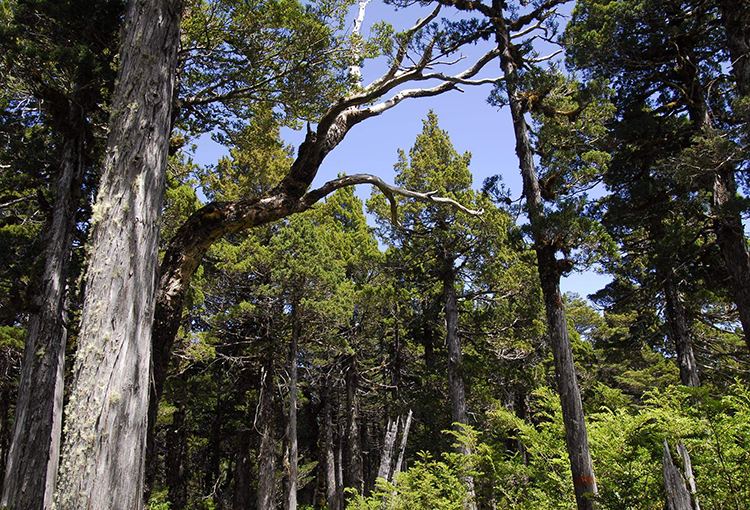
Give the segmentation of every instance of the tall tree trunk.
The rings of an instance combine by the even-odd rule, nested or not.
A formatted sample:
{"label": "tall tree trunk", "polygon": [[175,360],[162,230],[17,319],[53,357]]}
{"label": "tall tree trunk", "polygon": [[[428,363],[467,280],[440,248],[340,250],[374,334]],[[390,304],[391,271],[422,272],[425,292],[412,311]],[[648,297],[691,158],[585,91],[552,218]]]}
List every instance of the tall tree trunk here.
{"label": "tall tree trunk", "polygon": [[222,455],[221,450],[222,437],[221,433],[227,411],[226,407],[228,402],[222,399],[221,394],[218,394],[211,422],[211,426],[205,451],[205,472],[204,470],[201,490],[206,493],[217,493],[221,485],[217,482],[220,476]]}
{"label": "tall tree trunk", "polygon": [[552,243],[551,234],[547,229],[539,183],[533,160],[533,152],[518,88],[517,67],[510,49],[510,36],[506,26],[498,32],[498,43],[502,49],[501,64],[504,73],[516,140],[516,148],[522,176],[524,195],[526,199],[537,259],[538,270],[545,305],[549,337],[554,359],[557,384],[560,396],[566,435],[566,443],[571,469],[578,510],[589,510],[595,507],[594,498],[598,493],[590,452],[580,391],[578,386],[565,313],[559,285],[560,279],[560,262],[556,258],[556,251]]}
{"label": "tall tree trunk", "polygon": [[[444,260],[445,267],[443,273],[443,293],[446,327],[446,341],[448,352],[448,375],[451,406],[451,418],[454,423],[468,424],[468,417],[464,381],[461,368],[462,360],[462,354],[460,340],[458,333],[458,307],[455,286],[455,277],[452,259]],[[471,454],[466,447],[459,447],[460,453]]]}
{"label": "tall tree trunk", "polygon": [[664,287],[667,317],[673,342],[677,353],[677,358],[681,381],[683,385],[687,386],[696,387],[700,386],[694,354],[692,341],[690,335],[684,307],[680,298],[678,287],[671,274],[665,281]]}
{"label": "tall tree trunk", "polygon": [[338,496],[338,483],[336,473],[335,446],[334,439],[334,429],[332,411],[331,381],[326,377],[324,393],[325,446],[325,458],[326,502],[330,510],[339,510],[340,506]]}
{"label": "tall tree trunk", "polygon": [[134,510],[142,508],[146,430],[151,368],[151,330],[153,318],[158,243],[164,192],[174,72],[179,41],[182,0],[133,0],[128,4],[116,87],[114,93],[107,148],[101,184],[92,219],[93,228],[79,343],[74,371],[75,379],[66,416],[66,434],[56,503],[59,509],[101,508]]}
{"label": "tall tree trunk", "polygon": [[[729,273],[732,293],[739,315],[748,349],[750,350],[750,255],[741,216],[741,198],[738,193],[735,173],[736,169],[733,163],[716,162],[715,168],[707,169],[713,173],[713,182],[707,184],[712,187],[713,199],[712,208],[714,228],[722,257]],[[688,110],[690,119],[699,133],[708,137],[713,137],[709,106],[707,100],[707,89],[701,84],[697,75],[697,66],[693,64],[694,58],[689,54],[681,57],[692,65],[682,65],[683,82],[691,94]],[[745,55],[733,64],[739,87],[741,82],[747,87],[745,80],[749,71],[745,66],[749,57]],[[743,12],[746,19],[749,8],[737,6],[738,12]],[[744,36],[746,44],[750,29],[745,28]],[[740,39],[734,36],[735,42]]]}
{"label": "tall tree trunk", "polygon": [[289,446],[289,478],[287,502],[287,510],[296,510],[297,506],[298,472],[298,449],[297,426],[297,393],[298,365],[297,361],[298,351],[298,345],[300,334],[301,326],[298,315],[299,313],[299,307],[298,303],[294,303],[291,310],[292,330],[289,352],[289,375],[290,379],[289,396],[288,434]]}
{"label": "tall tree trunk", "polygon": [[[720,4],[722,16],[722,22],[725,29],[730,57],[732,62],[732,69],[740,96],[746,99],[750,99],[750,7],[745,0],[721,0]],[[746,104],[744,114],[746,131],[750,134],[750,105]]]}
{"label": "tall tree trunk", "polygon": [[185,419],[186,415],[185,406],[185,402],[178,402],[178,406],[173,415],[172,425],[167,429],[165,466],[166,482],[168,490],[168,498],[172,508],[184,508],[187,503],[187,494],[185,485],[184,468],[184,454],[186,447],[186,438]]}
{"label": "tall tree trunk", "polygon": [[338,438],[336,450],[336,486],[337,490],[336,497],[338,508],[344,508],[344,473],[343,475],[344,467],[343,455],[345,435],[343,429],[343,424],[339,424],[338,429]]}
{"label": "tall tree trunk", "polygon": [[[458,302],[455,288],[456,282],[456,276],[454,268],[454,260],[445,252],[443,258],[443,272],[442,276],[444,305],[446,326],[446,341],[448,352],[448,377],[451,406],[451,416],[453,424],[468,425],[468,416],[465,392],[465,387],[462,369],[462,353],[460,340],[458,332]],[[474,478],[467,475],[464,479],[470,497],[464,504],[464,508],[472,510],[476,508],[474,486]],[[467,456],[472,454],[471,448],[463,443],[456,447],[457,452]]]}
{"label": "tall tree trunk", "polygon": [[718,244],[724,261],[731,277],[732,295],[738,310],[745,337],[746,345],[750,351],[750,255],[740,214],[736,206],[740,198],[737,192],[737,185],[733,168],[722,168],[717,171],[714,182],[713,196],[714,222]]}
{"label": "tall tree trunk", "polygon": [[44,253],[45,261],[43,273],[35,286],[33,302],[37,311],[30,316],[19,385],[12,439],[8,455],[1,505],[14,509],[39,509],[52,507],[59,460],[62,423],[64,357],[67,334],[64,305],[67,275],[71,254],[80,185],[84,169],[84,154],[83,111],[71,102],[69,110],[69,133],[64,141],[62,159],[55,190],[54,206],[48,223],[45,227],[46,248]]}
{"label": "tall tree trunk", "polygon": [[359,418],[358,376],[357,371],[356,357],[351,355],[349,364],[347,368],[345,377],[347,396],[347,406],[349,410],[347,425],[346,443],[347,447],[346,456],[345,487],[355,488],[362,495],[364,490],[362,454],[360,441]]}
{"label": "tall tree trunk", "polygon": [[13,398],[12,393],[12,386],[8,380],[7,363],[6,359],[0,362],[0,371],[4,376],[0,381],[0,480],[4,480],[5,476],[5,470],[10,444],[10,429],[11,425],[10,412],[10,405]]}
{"label": "tall tree trunk", "polygon": [[273,354],[270,350],[265,354],[266,358],[261,375],[258,418],[255,427],[260,433],[261,438],[258,457],[258,480],[257,509],[272,509],[276,507],[276,448],[273,398],[274,392],[274,369]]}
{"label": "tall tree trunk", "polygon": [[251,422],[253,415],[251,411],[251,406],[248,406],[248,411],[246,414],[246,424],[238,434],[238,445],[236,456],[234,481],[233,504],[234,508],[239,509],[252,508],[252,497],[253,493],[251,469],[252,468],[251,451],[252,440],[256,433],[252,426]]}
{"label": "tall tree trunk", "polygon": [[403,428],[401,441],[399,451],[399,455],[395,466],[393,472],[392,478],[395,484],[395,479],[397,474],[401,472],[402,467],[405,454],[412,417],[413,414],[411,408],[409,411]]}

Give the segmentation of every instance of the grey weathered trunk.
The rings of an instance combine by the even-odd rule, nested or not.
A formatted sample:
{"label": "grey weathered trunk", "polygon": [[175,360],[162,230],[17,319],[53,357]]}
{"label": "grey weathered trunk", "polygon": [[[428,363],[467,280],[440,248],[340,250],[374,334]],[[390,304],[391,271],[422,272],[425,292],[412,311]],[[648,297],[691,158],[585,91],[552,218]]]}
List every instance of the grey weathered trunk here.
{"label": "grey weathered trunk", "polygon": [[664,282],[664,287],[666,306],[666,312],[672,338],[677,354],[677,360],[682,384],[686,386],[697,387],[700,385],[694,353],[692,340],[691,339],[684,307],[680,298],[678,287],[674,281],[672,275]]}
{"label": "grey weathered trunk", "polygon": [[692,469],[692,465],[689,453],[683,441],[679,440],[676,446],[676,449],[683,461],[684,477],[691,495],[694,510],[700,510],[700,506],[697,497],[697,487],[694,475]]}
{"label": "grey weathered trunk", "polygon": [[398,418],[394,421],[389,419],[386,427],[386,431],[381,452],[381,458],[379,467],[377,477],[389,482],[391,472],[393,455],[397,437],[400,419]]}
{"label": "grey weathered trunk", "polygon": [[273,354],[269,352],[262,371],[257,416],[255,427],[261,435],[258,457],[258,478],[257,509],[273,509],[276,505],[276,447],[273,403],[274,385],[274,373]]}
{"label": "grey weathered trunk", "polygon": [[340,501],[338,497],[338,482],[336,474],[336,459],[334,439],[334,428],[333,423],[330,381],[326,378],[324,410],[325,430],[325,459],[326,503],[330,510],[340,510]]}
{"label": "grey weathered trunk", "polygon": [[[448,375],[451,406],[451,418],[454,423],[468,424],[468,417],[465,393],[465,388],[462,370],[462,354],[460,340],[458,333],[458,308],[455,287],[455,276],[451,260],[446,260],[443,275],[443,293],[446,328],[446,342],[448,353]],[[469,450],[462,446],[458,449],[463,453],[469,454]]]}
{"label": "grey weathered trunk", "polygon": [[[451,414],[452,422],[459,425],[468,424],[468,416],[462,367],[462,355],[460,339],[458,333],[458,305],[455,287],[456,283],[456,275],[453,266],[455,261],[445,253],[443,259],[443,272],[442,277],[444,306],[446,326],[446,341],[448,353],[448,377],[451,406]],[[474,499],[474,478],[466,475],[464,479],[470,497],[464,504],[464,508],[471,510],[477,508]],[[464,455],[471,455],[472,451],[467,444],[459,444],[455,450]]]}
{"label": "grey weathered trunk", "polygon": [[[12,387],[9,380],[5,380],[0,383],[0,480],[4,480],[5,476],[5,466],[7,461],[9,448],[11,439],[10,434],[11,422],[10,409],[10,405],[12,397]],[[0,371],[7,374],[7,363],[5,359],[0,364]]]}
{"label": "grey weathered trunk", "polygon": [[45,262],[40,281],[36,282],[32,300],[37,311],[30,316],[19,385],[12,439],[8,455],[1,504],[13,510],[52,508],[59,459],[62,422],[64,359],[67,334],[64,305],[67,276],[72,247],[80,184],[84,170],[83,155],[82,111],[74,105],[70,105],[71,133],[64,142],[61,164],[55,189],[55,199],[50,219],[45,228]]}
{"label": "grey weathered trunk", "polygon": [[678,449],[683,459],[685,465],[686,475],[692,488],[689,491],[686,485],[686,481],[680,470],[673,462],[667,441],[665,438],[663,452],[663,474],[666,497],[666,503],[665,508],[668,510],[701,510],[695,498],[695,484],[692,472],[689,456],[683,444],[678,445]]}
{"label": "grey weathered trunk", "polygon": [[345,380],[346,384],[348,412],[346,442],[346,457],[345,486],[356,489],[362,495],[364,491],[363,465],[360,441],[358,379],[356,359],[353,355],[346,370]]}
{"label": "grey weathered trunk", "polygon": [[526,199],[537,259],[538,271],[544,299],[549,337],[554,359],[557,385],[560,396],[566,435],[566,443],[571,469],[578,510],[589,510],[595,507],[594,499],[598,492],[590,452],[580,391],[578,386],[565,313],[559,285],[562,263],[556,259],[556,251],[552,243],[551,235],[545,226],[546,221],[538,179],[533,160],[533,151],[518,89],[516,65],[510,49],[510,39],[507,29],[499,33],[498,42],[503,50],[501,57],[502,67],[504,73],[516,140],[516,150],[519,160],[523,183],[523,191]]}
{"label": "grey weathered trunk", "polygon": [[343,468],[344,464],[343,460],[344,440],[344,434],[341,426],[339,426],[338,442],[336,448],[336,471],[335,475],[336,479],[336,487],[337,489],[336,498],[339,509],[344,507],[344,479]]}
{"label": "grey weathered trunk", "polygon": [[592,499],[598,492],[590,452],[581,396],[577,381],[574,362],[565,313],[559,286],[559,280],[554,253],[550,247],[543,249],[537,249],[538,264],[545,305],[549,337],[554,359],[557,385],[560,397],[566,436],[566,442],[577,503],[579,509],[593,509],[596,502]]}
{"label": "grey weathered trunk", "polygon": [[401,472],[402,467],[406,449],[408,438],[412,417],[412,410],[410,409],[408,413],[406,421],[403,428],[401,441],[399,451],[399,455],[395,466],[393,472],[392,477],[395,484],[396,482],[396,475]]}
{"label": "grey weathered trunk", "polygon": [[114,93],[107,148],[101,183],[92,218],[93,227],[79,342],[74,371],[75,379],[66,415],[66,430],[56,502],[59,509],[100,508],[134,510],[142,507],[144,460],[151,367],[151,341],[159,232],[163,202],[174,72],[179,38],[182,4],[181,0],[132,0],[127,7],[117,83]]}
{"label": "grey weathered trunk", "polygon": [[297,425],[297,404],[298,366],[297,362],[298,350],[298,345],[301,326],[298,315],[300,306],[296,303],[292,305],[292,333],[289,351],[289,404],[288,427],[289,453],[289,479],[287,501],[287,510],[296,510],[297,506],[298,472],[298,448]]}

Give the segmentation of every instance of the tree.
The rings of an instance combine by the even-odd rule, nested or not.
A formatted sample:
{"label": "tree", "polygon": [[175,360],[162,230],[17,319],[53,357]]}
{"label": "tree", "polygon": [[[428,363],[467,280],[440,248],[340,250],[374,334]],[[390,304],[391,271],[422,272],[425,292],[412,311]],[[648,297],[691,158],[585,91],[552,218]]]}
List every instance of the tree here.
{"label": "tree", "polygon": [[[29,293],[32,309],[28,324],[13,433],[1,503],[14,508],[51,508],[57,473],[62,417],[64,359],[68,329],[68,314],[65,305],[74,238],[78,236],[76,226],[82,219],[79,212],[91,168],[100,161],[101,147],[96,138],[97,125],[104,115],[104,104],[113,85],[112,54],[121,8],[120,1],[64,2],[58,3],[17,1],[8,3],[11,17],[2,29],[4,61],[2,67],[9,71],[7,84],[18,108],[26,100],[38,101],[40,116],[31,122],[49,127],[48,142],[59,162],[52,165],[48,202],[43,188],[37,188],[37,195],[47,208],[45,225],[40,235],[44,253],[38,262],[41,269],[30,285]],[[79,9],[86,9],[90,15],[83,19],[78,15]]]}
{"label": "tree", "polygon": [[75,379],[66,414],[66,434],[56,503],[61,508],[137,508],[141,507],[151,356],[151,334],[158,241],[164,190],[174,75],[176,61],[182,2],[165,1],[133,1],[127,7],[117,84],[113,96],[108,143],[101,184],[93,212],[93,228],[79,341],[74,370]]}
{"label": "tree", "polygon": [[[441,296],[439,301],[444,311],[446,345],[448,349],[448,379],[452,421],[460,427],[469,424],[461,343],[459,335],[459,310],[458,295],[462,280],[460,258],[468,258],[472,243],[469,238],[471,225],[452,210],[413,202],[400,208],[405,219],[387,235],[391,242],[400,246],[401,254],[416,264],[418,260],[424,261],[420,266],[439,287]],[[443,196],[449,196],[464,204],[474,206],[476,199],[470,190],[471,175],[468,169],[470,153],[459,155],[452,146],[446,132],[439,128],[437,116],[431,111],[423,122],[423,129],[409,153],[409,157],[400,151],[397,169],[396,183],[408,188],[435,192]],[[380,223],[391,221],[383,196],[379,195],[379,200],[374,200],[371,207],[377,212]],[[473,480],[469,476],[466,481],[473,500]],[[461,446],[461,454],[470,455],[470,451]],[[470,500],[467,505],[474,509],[475,502]]]}
{"label": "tree", "polygon": [[739,95],[745,101],[739,105],[740,114],[744,113],[745,129],[750,125],[750,111],[747,101],[750,96],[750,56],[750,35],[748,19],[750,11],[745,3],[732,0],[720,0],[721,19],[726,36],[728,49],[732,64],[732,69]]}
{"label": "tree", "polygon": [[[742,116],[732,111],[731,100],[736,92],[731,89],[717,90],[714,83],[724,83],[722,63],[730,61],[721,28],[718,2],[658,2],[643,4],[628,1],[608,2],[580,2],[568,31],[571,61],[589,75],[613,80],[618,117],[626,121],[642,112],[649,112],[666,126],[677,125],[678,129],[664,135],[663,152],[657,159],[671,167],[670,178],[687,192],[697,195],[694,199],[702,201],[710,212],[710,222],[727,271],[730,276],[730,286],[744,331],[750,329],[750,303],[747,291],[750,275],[750,259],[740,217],[746,205],[737,192],[736,174],[744,165],[742,141],[731,134]],[[668,121],[670,115],[676,119]]]}
{"label": "tree", "polygon": [[[430,71],[429,66],[438,61],[443,54],[435,50],[436,35],[425,42],[423,52],[414,59],[415,63],[402,69],[411,45],[427,36],[425,30],[438,14],[439,8],[396,38],[396,43],[391,46],[392,65],[385,74],[368,85],[345,94],[330,105],[314,130],[310,128],[288,172],[277,186],[263,195],[246,197],[234,202],[214,202],[206,205],[189,218],[171,241],[161,265],[154,325],[154,350],[155,388],[158,397],[181,315],[184,297],[190,280],[207,249],[223,235],[261,225],[306,210],[329,193],[346,186],[368,183],[378,186],[390,196],[404,191],[386,184],[379,178],[368,175],[357,175],[340,177],[315,190],[307,191],[325,156],[338,145],[349,130],[358,123],[392,108],[407,98],[434,96],[457,88],[458,84],[480,84],[494,81],[489,79],[473,80],[474,76],[498,54],[495,50],[490,50],[464,71],[452,76]],[[401,90],[388,99],[372,104],[402,84],[437,78],[440,82],[433,87]],[[455,202],[430,195],[410,193],[425,200]]]}
{"label": "tree", "polygon": [[[547,317],[548,334],[555,362],[557,385],[562,405],[567,445],[578,509],[593,508],[597,491],[580,393],[577,381],[563,303],[559,285],[561,275],[573,269],[573,261],[566,256],[578,245],[567,241],[583,238],[580,226],[571,230],[570,235],[565,234],[558,224],[578,208],[575,200],[558,199],[558,195],[570,194],[576,187],[566,187],[566,169],[557,169],[562,172],[557,185],[551,173],[544,182],[539,177],[534,160],[534,149],[525,115],[530,112],[549,117],[560,117],[569,124],[578,123],[586,101],[581,93],[563,94],[563,98],[580,104],[558,104],[553,94],[551,103],[544,103],[561,78],[546,75],[533,66],[552,57],[540,57],[534,52],[533,43],[539,37],[550,41],[555,29],[556,8],[565,0],[552,0],[536,3],[526,12],[515,14],[506,2],[497,2],[491,6],[469,2],[451,2],[458,8],[481,16],[469,29],[487,37],[493,36],[500,52],[501,66],[504,76],[501,89],[495,96],[510,106],[523,185],[523,193],[537,260],[538,270]],[[542,184],[554,184],[561,187],[544,196],[561,208],[561,212],[553,212],[545,208]],[[583,167],[597,167],[597,158],[587,160],[582,158],[576,161]],[[566,257],[561,260],[556,257],[561,250]],[[560,106],[573,106],[561,111]],[[578,179],[567,177],[576,184]]]}

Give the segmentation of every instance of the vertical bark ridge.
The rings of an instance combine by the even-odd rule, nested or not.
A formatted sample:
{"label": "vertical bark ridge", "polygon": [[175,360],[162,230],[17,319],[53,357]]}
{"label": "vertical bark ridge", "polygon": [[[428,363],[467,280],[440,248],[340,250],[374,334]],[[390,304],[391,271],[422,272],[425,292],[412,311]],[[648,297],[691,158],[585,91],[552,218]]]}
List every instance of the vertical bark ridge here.
{"label": "vertical bark ridge", "polygon": [[261,381],[258,416],[255,428],[259,431],[261,438],[258,457],[258,478],[257,509],[272,509],[276,507],[276,447],[273,403],[274,385],[274,372],[273,353],[267,352],[261,376]]}
{"label": "vertical bark ridge", "polygon": [[684,307],[680,298],[678,287],[670,276],[666,281],[664,285],[667,318],[670,326],[670,330],[677,354],[677,358],[681,381],[683,385],[695,387],[701,386],[697,371],[697,366]]}
{"label": "vertical bark ridge", "polygon": [[93,210],[90,258],[75,370],[75,380],[66,414],[66,434],[56,505],[61,509],[103,508],[132,510],[142,508],[142,499],[148,403],[151,368],[151,330],[153,318],[157,252],[165,183],[171,103],[182,7],[182,0],[133,0],[127,7],[118,74],[109,126],[110,131],[99,193]]}
{"label": "vertical bark ridge", "polygon": [[69,117],[71,128],[64,142],[62,160],[56,187],[52,215],[45,229],[46,246],[44,270],[32,299],[38,310],[29,320],[18,393],[12,439],[8,455],[1,504],[13,509],[39,509],[52,507],[59,460],[62,422],[64,357],[67,335],[64,306],[66,283],[80,192],[77,191],[84,172],[84,136],[82,128],[83,112],[71,102]]}

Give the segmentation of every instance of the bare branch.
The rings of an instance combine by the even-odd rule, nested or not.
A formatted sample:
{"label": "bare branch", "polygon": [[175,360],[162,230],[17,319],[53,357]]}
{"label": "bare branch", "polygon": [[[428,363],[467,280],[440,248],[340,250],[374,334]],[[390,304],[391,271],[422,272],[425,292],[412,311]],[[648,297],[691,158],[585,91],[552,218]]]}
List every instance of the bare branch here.
{"label": "bare branch", "polygon": [[[506,78],[502,76],[501,77],[485,78],[475,80],[463,79],[459,77],[447,76],[442,73],[431,73],[424,76],[425,79],[437,79],[456,84],[473,85],[494,84],[502,81]],[[462,90],[457,88],[456,88],[458,90]]]}
{"label": "bare branch", "polygon": [[379,177],[369,174],[356,174],[348,176],[344,176],[328,182],[319,188],[309,192],[300,199],[300,208],[307,209],[315,203],[332,192],[345,187],[361,184],[370,184],[379,188],[390,202],[394,223],[397,223],[396,218],[397,203],[394,195],[398,195],[432,203],[449,205],[473,216],[479,216],[483,215],[483,210],[472,210],[452,199],[438,196],[436,191],[424,193],[409,190],[386,183]]}
{"label": "bare branch", "polygon": [[393,63],[387,72],[379,78],[375,80],[366,87],[366,90],[375,89],[394,78],[399,70],[408,51],[408,45],[411,41],[416,33],[427,25],[436,18],[442,6],[438,5],[428,16],[423,19],[419,19],[414,25],[403,33],[404,38],[400,43]]}
{"label": "bare branch", "polygon": [[541,29],[547,37],[548,33],[547,28],[543,26],[542,21],[540,21],[533,25],[520,32],[511,35],[511,41],[516,39],[521,38],[536,30]]}
{"label": "bare branch", "polygon": [[350,76],[356,84],[361,86],[362,75],[361,74],[361,69],[357,61],[361,58],[362,49],[363,45],[360,39],[361,33],[361,27],[365,17],[366,7],[371,0],[359,0],[359,8],[357,17],[354,21],[352,32],[353,41],[352,46],[353,61],[349,71]]}
{"label": "bare branch", "polygon": [[[441,79],[442,83],[431,88],[413,89],[404,90],[399,92],[389,99],[365,109],[359,110],[357,121],[373,116],[377,115],[391,108],[406,98],[434,96],[455,88],[458,83],[473,84],[490,83],[494,80],[476,80],[476,83],[471,83],[470,79],[478,73],[484,66],[495,58],[500,55],[499,49],[495,48],[488,52],[482,57],[472,66],[463,72],[453,76],[440,76],[437,72],[427,76],[431,77]],[[420,75],[419,78],[412,78],[422,80],[429,78],[424,75]]]}
{"label": "bare branch", "polygon": [[530,59],[526,59],[526,62],[537,63],[545,62],[546,61],[550,60],[563,52],[563,49],[558,49],[558,50],[549,55],[543,57]]}
{"label": "bare branch", "polygon": [[0,209],[3,209],[9,207],[18,203],[24,202],[30,200],[34,198],[32,195],[26,195],[28,196],[24,196],[9,200],[9,201],[2,203],[0,203]]}

